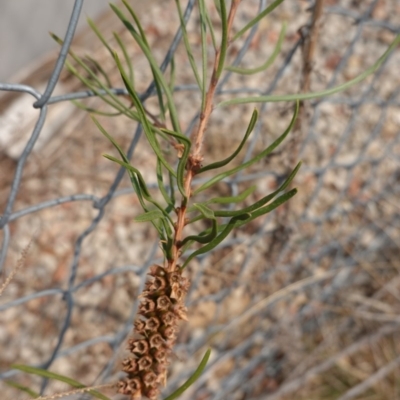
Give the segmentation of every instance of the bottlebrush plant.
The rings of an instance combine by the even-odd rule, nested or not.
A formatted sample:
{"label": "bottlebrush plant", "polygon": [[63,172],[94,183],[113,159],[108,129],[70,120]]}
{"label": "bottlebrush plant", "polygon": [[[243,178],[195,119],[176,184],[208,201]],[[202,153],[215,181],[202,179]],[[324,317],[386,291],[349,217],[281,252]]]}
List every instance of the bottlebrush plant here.
{"label": "bottlebrush plant", "polygon": [[[168,368],[181,320],[191,318],[185,306],[185,297],[190,286],[190,278],[184,275],[185,269],[194,258],[210,251],[223,242],[231,232],[272,211],[293,197],[298,191],[290,185],[300,167],[299,162],[275,191],[246,207],[226,207],[244,202],[255,189],[251,187],[236,196],[214,197],[205,200],[199,195],[205,191],[212,193],[217,184],[230,176],[246,170],[272,153],[287,137],[294,125],[299,109],[299,101],[332,94],[348,88],[374,72],[400,41],[399,36],[378,61],[361,75],[346,83],[323,92],[275,96],[263,96],[234,98],[216,103],[219,85],[225,73],[253,74],[261,72],[270,66],[279,52],[285,33],[285,23],[272,57],[259,68],[245,69],[229,64],[227,55],[229,47],[244,36],[262,19],[275,9],[283,0],[274,1],[240,29],[232,28],[241,0],[216,0],[211,4],[203,0],[195,1],[200,23],[201,60],[196,60],[186,28],[187,21],[179,0],[175,1],[180,23],[180,31],[195,83],[201,96],[196,124],[187,133],[182,130],[179,110],[175,101],[174,63],[171,56],[160,68],[139,18],[127,0],[122,0],[123,8],[111,5],[114,12],[146,57],[154,82],[144,94],[138,94],[134,77],[135,69],[123,40],[116,34],[117,51],[113,49],[93,22],[88,22],[116,64],[124,89],[112,87],[99,62],[78,56],[71,50],[67,67],[90,91],[90,95],[97,96],[117,111],[114,115],[125,115],[141,126],[155,157],[158,192],[150,191],[141,171],[117,142],[93,115],[93,120],[100,131],[115,147],[118,157],[106,153],[105,157],[126,169],[143,212],[134,218],[135,223],[151,223],[157,232],[164,259],[162,265],[152,265],[149,270],[149,277],[141,294],[138,315],[134,323],[133,334],[128,341],[129,356],[122,362],[122,370],[127,374],[117,385],[118,392],[134,398],[146,397],[152,400],[159,397],[161,388],[166,384]],[[248,118],[249,123],[237,148],[225,159],[204,165],[204,143],[213,110],[217,107],[233,106],[246,103],[263,103],[278,101],[294,101],[293,115],[285,128],[270,145],[248,160],[229,169],[228,165],[237,158],[246,144],[257,122],[258,114],[256,108]],[[204,368],[209,355],[208,351],[195,374],[168,399],[176,398],[196,379]],[[153,94],[157,100],[158,111],[150,113],[144,103]],[[208,227],[194,234],[188,234],[188,225],[196,229],[198,221],[206,221]],[[94,114],[111,115],[76,102],[78,106]],[[213,58],[209,60],[209,42],[213,45]],[[170,77],[165,76],[168,65]],[[53,35],[54,39],[62,43],[61,39]],[[53,374],[54,379],[60,378]]]}

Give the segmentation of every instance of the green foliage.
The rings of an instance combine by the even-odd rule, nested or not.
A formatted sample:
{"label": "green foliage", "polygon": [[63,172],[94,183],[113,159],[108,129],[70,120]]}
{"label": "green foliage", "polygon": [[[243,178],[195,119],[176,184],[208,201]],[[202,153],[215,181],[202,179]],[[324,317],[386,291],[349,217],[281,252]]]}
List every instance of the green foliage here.
{"label": "green foliage", "polygon": [[[240,144],[230,156],[205,166],[195,163],[202,158],[194,149],[201,147],[201,138],[195,135],[189,138],[181,130],[179,112],[174,101],[175,77],[175,61],[171,62],[169,77],[160,69],[139,19],[127,0],[122,0],[123,9],[111,4],[112,10],[140,48],[148,63],[154,81],[158,105],[157,122],[147,111],[136,89],[135,68],[131,61],[126,45],[118,35],[113,34],[118,48],[114,50],[92,20],[88,20],[89,25],[114,61],[130,99],[130,105],[126,104],[113,90],[110,79],[100,63],[90,57],[80,57],[70,50],[70,56],[75,63],[68,61],[66,66],[85,86],[116,111],[111,113],[91,109],[79,102],[75,104],[91,113],[111,116],[124,115],[142,125],[144,133],[156,160],[156,173],[159,196],[149,189],[139,169],[132,165],[125,152],[115,140],[94,117],[94,122],[102,134],[111,142],[120,158],[105,153],[106,158],[126,169],[144,213],[133,218],[134,223],[149,222],[156,228],[165,258],[168,262],[177,261],[186,251],[194,247],[182,264],[181,271],[196,257],[213,250],[236,228],[244,225],[272,211],[293,197],[298,190],[289,188],[300,167],[300,162],[276,190],[249,205],[227,210],[223,205],[243,203],[255,190],[255,186],[249,187],[236,196],[214,197],[206,201],[200,201],[198,195],[233,175],[246,170],[272,153],[283,142],[294,126],[299,110],[299,101],[330,95],[346,89],[375,72],[394,48],[400,43],[400,34],[378,61],[359,76],[339,86],[317,93],[259,96],[227,99],[219,103],[218,107],[250,103],[260,103],[284,101],[294,102],[294,113],[285,131],[274,135],[276,139],[267,147],[240,165],[219,173],[214,171],[227,165],[238,157],[245,146],[257,122],[258,111],[254,110]],[[266,62],[255,68],[231,67],[227,61],[229,45],[240,38],[285,0],[276,0],[234,34],[230,30],[228,20],[235,3],[222,0],[214,0],[215,9],[208,8],[204,0],[197,1],[200,24],[201,61],[198,65],[184,21],[180,0],[175,0],[183,38],[184,47],[193,77],[201,95],[200,120],[208,119],[212,109],[212,102],[218,82],[225,70],[243,75],[257,74],[264,71],[272,65],[280,53],[285,36],[286,26],[284,22],[274,50]],[[13,366],[23,371],[51,379],[57,379],[78,388],[85,387],[78,382],[50,372],[23,366]],[[208,350],[197,370],[189,380],[166,400],[174,400],[197,379],[205,367],[210,354]],[[183,227],[197,221],[209,221],[212,226],[193,235],[183,236]],[[214,68],[210,79],[208,77],[209,38],[215,51]],[[195,188],[193,177],[206,172],[213,174],[206,181]],[[221,22],[214,25],[210,14],[216,11]],[[171,164],[171,147],[176,150],[176,159]],[[33,396],[29,389],[8,382]],[[93,390],[92,395],[99,398],[108,399]],[[61,44],[62,40],[52,34],[55,40]],[[165,183],[165,175],[170,182]]]}
{"label": "green foliage", "polygon": [[5,381],[5,383],[9,386],[19,390],[21,392],[28,394],[30,397],[35,398],[39,397],[40,395],[34,391],[30,389],[30,388],[20,384],[17,382],[9,380]]}
{"label": "green foliage", "polygon": [[254,18],[247,24],[241,30],[235,34],[232,40],[233,41],[241,37],[246,32],[254,26],[262,19],[273,11],[276,7],[280,5],[284,0],[277,0],[272,3],[264,10]]}
{"label": "green foliage", "polygon": [[249,136],[253,130],[256,123],[257,122],[258,114],[257,110],[254,110],[248,127],[244,136],[244,137],[238,147],[232,154],[232,155],[225,159],[211,164],[207,166],[201,168],[198,172],[199,173],[214,169],[220,168],[226,165],[231,161],[236,158],[236,157],[239,153],[243,147],[249,137]]}
{"label": "green foliage", "polygon": [[204,370],[209,359],[211,353],[211,349],[208,349],[198,367],[194,373],[182,386],[164,400],[173,400],[177,398],[195,382],[200,376]]}
{"label": "green foliage", "polygon": [[285,21],[282,25],[281,31],[276,45],[273,52],[266,62],[259,67],[253,68],[248,69],[230,66],[224,68],[229,71],[237,73],[243,75],[251,75],[259,73],[264,71],[273,64],[280,52],[285,36],[287,25]]}
{"label": "green foliage", "polygon": [[400,34],[395,37],[395,38],[391,44],[378,60],[370,67],[368,68],[362,73],[356,77],[342,84],[335,87],[318,92],[282,95],[256,96],[251,96],[233,99],[220,102],[217,106],[220,107],[231,105],[247,104],[252,103],[284,102],[309,100],[329,96],[343,91],[364,80],[378,70],[389,55],[400,43]]}
{"label": "green foliage", "polygon": [[[58,374],[42,369],[24,365],[20,365],[16,364],[11,366],[13,367],[11,368],[19,370],[26,373],[38,376],[45,378],[62,382],[67,384],[74,388],[81,389],[88,387],[79,382],[63,375]],[[94,397],[103,400],[110,400],[108,397],[102,394],[95,390],[88,390],[88,393]],[[13,385],[23,391],[29,394],[34,398],[39,396],[34,392],[28,389],[18,385]]]}

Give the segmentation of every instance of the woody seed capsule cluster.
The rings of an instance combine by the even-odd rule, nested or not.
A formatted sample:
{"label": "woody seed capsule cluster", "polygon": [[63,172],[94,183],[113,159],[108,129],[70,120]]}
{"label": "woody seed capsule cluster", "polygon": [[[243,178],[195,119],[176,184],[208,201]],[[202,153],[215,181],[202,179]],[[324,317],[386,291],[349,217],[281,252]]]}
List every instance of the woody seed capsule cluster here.
{"label": "woody seed capsule cluster", "polygon": [[127,378],[120,381],[118,387],[118,392],[123,394],[130,395],[132,400],[144,396],[152,400],[156,399],[160,391],[160,387],[166,383],[168,360],[176,340],[177,326],[179,320],[187,320],[186,309],[184,305],[184,299],[189,287],[189,280],[183,277],[178,269],[172,272],[159,265],[153,265],[150,269],[150,278],[146,283],[145,291],[141,295],[142,299],[139,309],[139,315],[134,324],[135,337],[128,340],[128,349],[133,355],[123,360],[123,370],[128,374]]}

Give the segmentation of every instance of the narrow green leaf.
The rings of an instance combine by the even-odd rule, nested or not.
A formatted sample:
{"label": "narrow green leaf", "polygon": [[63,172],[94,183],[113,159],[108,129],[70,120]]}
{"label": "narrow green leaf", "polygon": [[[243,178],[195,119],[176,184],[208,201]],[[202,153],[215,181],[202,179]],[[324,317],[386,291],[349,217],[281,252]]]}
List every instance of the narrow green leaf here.
{"label": "narrow green leaf", "polygon": [[220,0],[214,0],[214,4],[219,15],[221,18],[221,13]]}
{"label": "narrow green leaf", "polygon": [[[213,47],[216,52],[217,49],[217,43],[214,29],[209,12],[207,7],[205,7],[205,9],[207,25],[209,29],[211,36]],[[204,5],[204,0],[200,0],[200,7],[202,1]]]}
{"label": "narrow green leaf", "polygon": [[285,0],[277,0],[272,3],[264,10],[253,19],[233,37],[232,42],[234,41],[243,35],[246,31],[250,29],[256,24],[263,18],[271,12],[279,5]]}
{"label": "narrow green leaf", "polygon": [[225,1],[227,0],[220,0],[219,3],[220,3],[220,7],[222,26],[222,35],[220,49],[219,59],[216,74],[216,79],[218,80],[224,68],[227,49],[228,47],[228,26],[226,6]]}
{"label": "narrow green leaf", "polygon": [[203,214],[205,218],[212,219],[214,219],[215,218],[214,211],[205,204],[203,203],[194,203],[193,206],[195,208]]}
{"label": "narrow green leaf", "polygon": [[[75,388],[86,388],[87,386],[75,380],[70,378],[63,375],[58,374],[42,369],[34,367],[24,365],[14,364],[12,368],[31,374],[39,376],[50,379],[52,379],[66,383]],[[87,391],[93,396],[102,400],[110,400],[109,398],[102,394],[94,390]]]}
{"label": "narrow green leaf", "polygon": [[275,196],[286,188],[294,178],[298,171],[302,163],[298,163],[294,170],[290,174],[281,186],[275,191],[264,197],[252,205],[239,210],[227,210],[215,211],[215,216],[220,217],[230,217],[241,214],[246,213],[250,213],[258,209],[266,204],[274,198]]}
{"label": "narrow green leaf", "polygon": [[247,162],[237,167],[223,173],[217,175],[212,178],[194,191],[194,196],[195,195],[208,188],[212,186],[216,183],[224,179],[229,176],[234,174],[242,170],[259,161],[263,158],[270,154],[283,141],[291,130],[294,124],[298,114],[299,102],[296,102],[295,112],[289,125],[282,135],[277,138],[268,148],[263,151],[258,155]]}
{"label": "narrow green leaf", "polygon": [[207,41],[207,11],[204,0],[199,0],[200,23],[201,35],[202,60],[202,83],[201,87],[202,97],[201,110],[204,111],[205,109],[206,98],[207,88],[207,54],[208,50]]}
{"label": "narrow green leaf", "polygon": [[179,388],[165,399],[166,400],[174,400],[181,396],[183,392],[189,388],[200,376],[204,370],[209,359],[211,353],[211,349],[208,349],[205,354],[201,362],[196,370],[192,376]]}
{"label": "narrow green leaf", "polygon": [[134,86],[134,71],[130,57],[125,45],[123,41],[120,37],[116,32],[113,32],[113,35],[122,51],[129,70],[129,79],[133,86]]}
{"label": "narrow green leaf", "polygon": [[172,238],[168,237],[167,238],[166,240],[161,241],[161,245],[164,253],[167,260],[172,260],[173,258],[172,249],[174,242]]}
{"label": "narrow green leaf", "polygon": [[[168,135],[163,132],[162,132],[160,128],[153,125],[151,125],[151,129],[152,128],[154,133],[158,135],[162,138],[168,143],[170,144],[170,142],[169,135]],[[164,150],[167,154],[168,151],[169,155],[171,153],[168,147],[165,146]]]}
{"label": "narrow green leaf", "polygon": [[[127,107],[114,93],[112,93],[111,89],[105,85],[99,80],[97,76],[86,64],[86,63],[71,50],[69,50],[69,54],[85,71],[93,81],[92,82],[81,74],[76,69],[70,62],[66,61],[66,66],[73,75],[77,77],[80,81],[105,102],[110,105],[114,108],[123,113],[129,117],[137,121],[138,118],[135,112]],[[50,35],[57,43],[61,45],[63,44],[63,40],[56,35],[50,32]],[[99,92],[99,87],[107,93],[107,97]],[[97,88],[93,82],[95,82],[98,87]]]}
{"label": "narrow green leaf", "polygon": [[213,163],[201,168],[200,169],[197,173],[197,174],[210,170],[222,167],[226,165],[236,157],[243,147],[252,131],[253,130],[256,123],[257,122],[258,114],[257,110],[254,110],[249,124],[243,139],[242,140],[238,147],[234,152],[232,155],[225,159],[224,160]]}
{"label": "narrow green leaf", "polygon": [[149,44],[147,40],[145,32],[141,24],[139,19],[133,9],[130,5],[126,0],[122,0],[122,2],[128,11],[135,22],[139,32],[144,44],[149,48],[150,48]]}
{"label": "narrow green leaf", "polygon": [[[118,98],[111,91],[111,90],[104,85],[99,81],[99,85],[97,86],[87,79],[80,73],[75,69],[69,61],[66,61],[66,66],[69,71],[75,76],[91,91],[100,98],[106,103],[117,110],[118,112],[122,113],[132,119],[138,121],[139,119],[136,112],[130,109],[125,105],[118,99],[118,103],[115,99]],[[107,95],[102,94],[99,89],[106,91]],[[89,72],[89,74],[94,74],[93,72]]]}
{"label": "narrow green leaf", "polygon": [[160,109],[160,118],[162,122],[166,121],[166,108],[164,103],[163,94],[163,93],[159,80],[155,77],[153,72],[153,77],[157,95],[159,107]]}
{"label": "narrow green leaf", "polygon": [[249,69],[230,66],[226,67],[225,69],[235,73],[238,73],[244,75],[250,75],[254,74],[259,73],[265,70],[270,66],[271,66],[280,52],[285,35],[287,25],[285,21],[282,25],[281,31],[276,45],[273,52],[270,56],[265,63],[258,67]]}
{"label": "narrow green leaf", "polygon": [[169,173],[170,191],[170,197],[173,204],[175,204],[175,185],[174,178],[173,174]]}
{"label": "narrow green leaf", "polygon": [[174,207],[174,204],[172,200],[166,190],[164,185],[162,169],[162,165],[159,159],[157,158],[156,174],[157,178],[158,187],[164,199],[170,208],[171,211]]}
{"label": "narrow green leaf", "polygon": [[171,91],[172,93],[173,91],[175,86],[176,74],[175,57],[173,57],[171,58],[170,67],[170,76],[169,87]]}
{"label": "narrow green leaf", "polygon": [[109,112],[101,111],[85,105],[85,104],[81,102],[76,100],[72,100],[72,103],[77,107],[89,113],[103,116],[112,117],[118,116],[122,115],[122,112],[119,111],[115,112]]}
{"label": "narrow green leaf", "polygon": [[27,393],[30,397],[35,398],[39,397],[41,395],[27,387],[22,385],[17,382],[9,380],[5,380],[4,383],[9,386],[17,389],[22,392]]}
{"label": "narrow green leaf", "polygon": [[[172,229],[173,223],[171,219],[169,220],[164,217],[160,220],[165,232],[165,237],[164,234],[161,238],[161,240],[165,240],[166,237],[167,239],[167,243],[171,245],[169,246],[172,246],[174,234],[174,232]],[[171,224],[168,223],[170,222]]]}
{"label": "narrow green leaf", "polygon": [[88,18],[87,17],[87,21],[89,25],[93,31],[102,43],[107,49],[111,56],[113,53],[113,51],[109,45],[108,42],[101,33],[92,19]]}
{"label": "narrow green leaf", "polygon": [[[141,24],[139,19],[133,9],[126,0],[121,0],[134,20],[137,26],[140,36],[141,40],[143,41],[143,45],[150,51],[150,47],[148,42],[146,36],[145,32]],[[152,64],[150,64],[153,76],[155,86],[159,103],[161,114],[162,120],[165,121],[165,109],[163,100],[163,96],[161,86],[156,72]],[[122,16],[124,14],[119,10]],[[134,28],[132,29],[136,32]]]}
{"label": "narrow green leaf", "polygon": [[[297,189],[293,189],[288,192],[280,196],[275,200],[271,203],[264,207],[258,209],[250,214],[249,218],[244,221],[239,221],[236,223],[236,227],[240,227],[247,224],[255,219],[272,211],[293,197],[294,197],[297,192]],[[223,224],[218,226],[218,231],[224,230],[229,225]],[[203,233],[207,234],[210,232],[210,228]]]}
{"label": "narrow green leaf", "polygon": [[143,126],[144,131],[148,141],[156,155],[162,163],[169,171],[175,175],[175,172],[165,159],[162,153],[153,131],[150,124],[148,120],[143,106],[133,87],[126,74],[119,60],[118,55],[114,53],[115,60],[120,73],[126,87],[134,103],[139,115],[140,121]]}
{"label": "narrow green leaf", "polygon": [[166,211],[157,201],[152,198],[150,194],[143,178],[139,170],[138,170],[131,165],[112,156],[107,154],[103,154],[104,157],[110,160],[115,162],[124,167],[129,171],[136,175],[138,179],[138,183],[142,194],[145,199],[157,207],[169,221],[173,224],[173,222],[170,216]]}
{"label": "narrow green leaf", "polygon": [[225,197],[218,197],[207,200],[208,205],[209,204],[229,204],[241,202],[252,193],[256,190],[257,186],[253,185],[237,196]]}
{"label": "narrow green leaf", "polygon": [[238,216],[233,217],[224,228],[224,229],[216,238],[206,245],[190,254],[184,263],[181,268],[183,270],[188,264],[192,259],[199,255],[210,251],[222,242],[229,234],[233,230],[235,226],[237,226],[242,222],[249,219],[252,216],[249,214],[243,214]]}
{"label": "narrow green leaf", "polygon": [[193,208],[197,209],[202,214],[203,218],[211,219],[212,223],[212,227],[210,233],[202,232],[198,235],[191,235],[186,237],[181,243],[181,247],[189,242],[196,241],[200,243],[205,244],[210,242],[216,238],[218,231],[218,226],[217,221],[214,214],[214,211],[205,204],[203,203],[193,203]]}
{"label": "narrow green leaf", "polygon": [[144,222],[153,221],[157,219],[162,219],[163,217],[163,213],[159,210],[151,210],[134,218],[134,221],[137,222]]}
{"label": "narrow green leaf", "polygon": [[[297,191],[297,189],[293,189],[288,192],[278,197],[278,198],[268,205],[261,208],[251,213],[251,215],[247,221],[246,222],[250,222],[255,219],[272,211],[290,199],[296,195]],[[241,226],[245,224],[243,222],[239,222],[237,226]]]}
{"label": "narrow green leaf", "polygon": [[129,160],[122,149],[112,136],[108,134],[108,133],[94,116],[92,119],[95,124],[102,134],[108,139],[118,152],[123,160],[124,160],[124,162],[129,164]]}
{"label": "narrow green leaf", "polygon": [[[173,224],[173,222],[167,211],[164,210],[157,202],[152,199],[142,176],[139,170],[130,165],[129,160],[119,145],[114,139],[101,125],[96,119],[97,118],[92,117],[94,122],[102,134],[111,142],[118,152],[123,161],[122,162],[114,157],[109,155],[103,155],[107,158],[115,162],[120,165],[126,169],[131,181],[134,190],[144,211],[147,212],[149,210],[144,200],[145,199],[153,204],[162,211],[169,221]],[[151,221],[153,225],[156,229],[161,239],[164,237],[163,232],[160,226],[157,221]]]}
{"label": "narrow green leaf", "polygon": [[370,67],[357,77],[345,83],[332,88],[317,92],[313,92],[296,94],[282,95],[260,96],[240,98],[224,101],[218,104],[217,107],[222,107],[230,105],[254,103],[280,102],[308,100],[328,96],[343,91],[360,82],[379,69],[379,68],[389,55],[400,43],[400,34],[399,34],[379,59]]}
{"label": "narrow green leaf", "polygon": [[103,68],[100,63],[95,60],[95,59],[88,55],[85,55],[85,57],[89,62],[93,64],[97,72],[98,71],[105,80],[106,84],[108,87],[112,87],[111,81],[110,80],[106,72]]}
{"label": "narrow green leaf", "polygon": [[216,219],[212,219],[212,227],[209,233],[208,232],[209,230],[201,232],[199,235],[190,235],[183,239],[181,243],[182,247],[186,245],[187,243],[195,241],[199,243],[205,244],[209,243],[213,240],[214,240],[217,235],[218,231],[218,227]]}
{"label": "narrow green leaf", "polygon": [[187,55],[196,81],[200,89],[203,85],[199,75],[193,52],[190,45],[189,40],[183,15],[180,3],[180,0],[175,0],[177,7],[183,39],[186,50]]}
{"label": "narrow green leaf", "polygon": [[[193,223],[201,220],[205,218],[204,217],[201,213],[201,215],[197,215],[197,216],[189,220],[187,224],[189,225]],[[188,212],[192,212],[196,210],[195,209],[193,206],[188,209]]]}
{"label": "narrow green leaf", "polygon": [[[142,186],[139,182],[139,180],[136,175],[136,173],[129,168],[125,167],[125,165],[129,165],[129,161],[120,147],[115,141],[94,118],[93,119],[100,130],[111,142],[117,150],[124,161],[124,165],[120,164],[120,160],[118,160],[111,156],[107,155],[102,155],[106,158],[111,160],[126,168],[131,180],[132,185],[135,192],[139,200],[144,211],[148,211],[148,208],[144,201],[143,195],[141,187]],[[144,189],[147,190],[147,185]]]}
{"label": "narrow green leaf", "polygon": [[161,131],[178,139],[179,143],[183,145],[184,147],[183,153],[179,160],[178,164],[177,173],[177,184],[180,191],[184,199],[185,204],[187,200],[187,195],[184,186],[185,172],[191,146],[191,141],[186,136],[168,129],[162,128]]}
{"label": "narrow green leaf", "polygon": [[[110,6],[141,48],[149,63],[152,69],[154,76],[155,81],[159,83],[163,90],[166,96],[172,124],[175,131],[182,133],[180,127],[177,111],[174,103],[172,93],[163,75],[163,74],[154,58],[146,40],[141,36],[137,32],[132,25],[126,18],[122,11],[118,9],[114,4],[110,4]],[[134,18],[136,23],[140,22],[136,16]],[[132,9],[129,11],[135,15]],[[127,4],[125,1],[125,7]]]}
{"label": "narrow green leaf", "polygon": [[138,181],[141,193],[142,193],[146,200],[150,201],[151,202],[155,205],[157,205],[160,210],[164,209],[156,202],[152,199],[142,175],[141,175],[140,171],[125,161],[122,161],[112,156],[107,154],[103,154],[104,157],[118,164],[137,176]]}

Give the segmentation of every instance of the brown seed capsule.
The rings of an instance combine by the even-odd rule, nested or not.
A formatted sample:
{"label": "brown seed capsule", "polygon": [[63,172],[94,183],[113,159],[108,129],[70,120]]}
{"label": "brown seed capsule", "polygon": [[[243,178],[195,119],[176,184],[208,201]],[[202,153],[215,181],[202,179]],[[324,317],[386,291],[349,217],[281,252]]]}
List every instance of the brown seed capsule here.
{"label": "brown seed capsule", "polygon": [[161,277],[165,276],[166,273],[164,268],[158,265],[154,265],[150,267],[150,271],[149,275],[156,276],[161,276]]}
{"label": "brown seed capsule", "polygon": [[138,369],[137,360],[133,358],[128,358],[122,362],[123,367],[122,369],[124,372],[131,373],[138,371]]}
{"label": "brown seed capsule", "polygon": [[177,318],[176,316],[173,312],[169,311],[163,314],[162,313],[161,319],[162,323],[166,325],[172,325],[176,322]]}
{"label": "brown seed capsule", "polygon": [[142,395],[142,384],[139,378],[133,378],[129,379],[129,378],[118,383],[118,392],[122,394],[129,395],[133,398],[140,398]]}
{"label": "brown seed capsule", "polygon": [[162,290],[166,287],[167,283],[165,279],[162,277],[156,276],[153,283],[152,284],[151,283],[150,290],[154,291],[158,291]]}
{"label": "brown seed capsule", "polygon": [[156,384],[157,382],[157,375],[152,371],[147,371],[149,372],[145,372],[142,377],[142,380],[145,386],[151,386]]}
{"label": "brown seed capsule", "polygon": [[171,298],[179,301],[180,300],[183,298],[185,293],[184,293],[179,284],[175,283],[172,286],[171,294],[170,296]]}
{"label": "brown seed capsule", "polygon": [[154,301],[147,298],[143,298],[139,307],[139,313],[143,315],[146,315],[154,311],[156,307],[156,305]]}
{"label": "brown seed capsule", "polygon": [[160,325],[160,321],[155,317],[151,317],[153,318],[148,319],[145,325],[147,330],[148,330],[152,332],[156,332],[158,329]]}
{"label": "brown seed capsule", "polygon": [[166,340],[173,340],[175,337],[175,329],[171,326],[165,326],[161,328],[161,333]]}
{"label": "brown seed capsule", "polygon": [[140,371],[146,370],[150,368],[153,362],[151,357],[146,355],[140,358],[137,363],[138,366]]}
{"label": "brown seed capsule", "polygon": [[149,345],[147,341],[145,340],[140,340],[130,339],[128,342],[129,346],[128,349],[133,353],[136,355],[142,355],[147,353],[149,349]]}
{"label": "brown seed capsule", "polygon": [[145,332],[146,322],[143,320],[138,319],[138,320],[135,321],[134,324],[135,331],[140,334],[143,334]]}
{"label": "brown seed capsule", "polygon": [[149,338],[149,343],[151,348],[157,348],[155,349],[163,348],[164,344],[164,341],[162,337],[159,333],[156,333]]}
{"label": "brown seed capsule", "polygon": [[181,274],[179,272],[175,271],[168,273],[168,278],[169,282],[171,285],[175,283],[179,283],[181,279]]}
{"label": "brown seed capsule", "polygon": [[149,387],[151,388],[146,389],[145,393],[146,397],[147,397],[151,400],[156,400],[158,398],[159,392],[158,388],[153,387]]}
{"label": "brown seed capsule", "polygon": [[169,308],[171,304],[171,302],[168,296],[164,295],[162,296],[160,296],[157,300],[157,309],[163,311],[163,310],[167,311]]}
{"label": "brown seed capsule", "polygon": [[161,348],[155,351],[153,355],[154,359],[159,363],[161,363],[166,359],[168,352]]}

